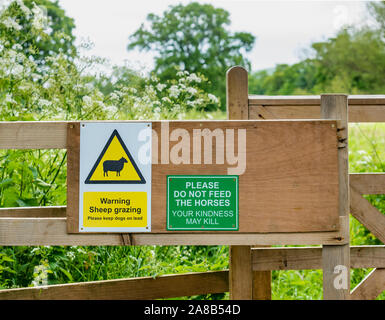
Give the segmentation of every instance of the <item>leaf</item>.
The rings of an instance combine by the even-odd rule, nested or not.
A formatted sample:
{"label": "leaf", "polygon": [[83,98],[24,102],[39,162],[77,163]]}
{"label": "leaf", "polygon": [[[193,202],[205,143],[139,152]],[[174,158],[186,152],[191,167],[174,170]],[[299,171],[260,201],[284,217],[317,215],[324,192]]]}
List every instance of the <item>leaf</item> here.
{"label": "leaf", "polygon": [[38,175],[38,172],[36,168],[30,166],[27,168],[29,168],[31,172],[34,179],[36,179]]}
{"label": "leaf", "polygon": [[63,272],[67,277],[70,281],[73,281],[73,277],[72,276],[68,271],[61,267],[59,267],[59,270]]}
{"label": "leaf", "polygon": [[36,178],[35,181],[38,186],[43,188],[47,188],[51,187],[51,185],[42,180],[38,178]]}
{"label": "leaf", "polygon": [[10,178],[9,178],[2,180],[0,183],[0,188],[6,188],[11,185],[13,184],[13,180]]}
{"label": "leaf", "polygon": [[4,261],[10,262],[14,262],[15,261],[11,258],[5,255],[4,255],[0,258]]}

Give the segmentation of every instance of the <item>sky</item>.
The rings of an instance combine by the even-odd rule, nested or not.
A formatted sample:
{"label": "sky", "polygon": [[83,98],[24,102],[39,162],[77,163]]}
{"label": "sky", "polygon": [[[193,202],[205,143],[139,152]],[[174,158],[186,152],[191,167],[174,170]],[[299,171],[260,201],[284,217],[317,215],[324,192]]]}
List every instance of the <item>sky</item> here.
{"label": "sky", "polygon": [[[229,28],[232,32],[241,31],[252,33],[256,38],[254,49],[248,55],[253,71],[272,68],[277,64],[284,63],[291,64],[300,61],[307,53],[312,42],[321,41],[333,36],[343,26],[348,24],[355,25],[366,23],[367,17],[364,1],[272,1],[244,0],[211,0],[202,1],[198,2],[211,4],[215,7],[221,7],[230,13],[231,24]],[[113,64],[122,65],[127,61],[128,65],[137,70],[151,71],[153,64],[154,52],[127,51],[128,37],[136,31],[146,20],[146,16],[150,13],[161,14],[171,5],[192,2],[189,0],[59,0],[67,15],[75,19],[77,43],[88,41],[93,42],[93,48],[84,54],[105,57]]]}

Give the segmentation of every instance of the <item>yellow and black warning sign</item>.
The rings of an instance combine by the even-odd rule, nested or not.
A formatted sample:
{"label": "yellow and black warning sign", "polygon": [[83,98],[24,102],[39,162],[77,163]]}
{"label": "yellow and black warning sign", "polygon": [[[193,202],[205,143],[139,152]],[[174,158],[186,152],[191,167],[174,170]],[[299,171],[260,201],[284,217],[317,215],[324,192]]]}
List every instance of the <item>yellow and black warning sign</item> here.
{"label": "yellow and black warning sign", "polygon": [[80,136],[79,201],[79,232],[151,232],[151,175],[152,165],[148,158],[144,159],[142,155],[151,156],[151,150],[147,146],[151,146],[152,132],[151,122],[113,122],[109,123],[101,122],[83,122],[81,126]]}
{"label": "yellow and black warning sign", "polygon": [[115,184],[145,184],[146,182],[143,176],[117,130],[114,130],[105,146],[90,172],[85,181],[85,184],[106,184],[110,183]]}
{"label": "yellow and black warning sign", "polygon": [[83,227],[147,227],[147,192],[85,192],[83,200]]}

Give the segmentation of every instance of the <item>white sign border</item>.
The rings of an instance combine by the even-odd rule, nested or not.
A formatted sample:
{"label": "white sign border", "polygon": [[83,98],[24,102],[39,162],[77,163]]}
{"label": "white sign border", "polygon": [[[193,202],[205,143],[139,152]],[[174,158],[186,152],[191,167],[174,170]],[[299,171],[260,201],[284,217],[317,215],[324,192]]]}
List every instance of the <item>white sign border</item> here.
{"label": "white sign border", "polygon": [[[103,122],[80,122],[80,148],[79,171],[79,233],[136,233],[151,232],[151,189],[152,167],[151,159],[152,155],[152,122],[137,121],[133,122],[113,122],[109,123]],[[86,192],[104,192],[147,192],[147,227],[85,227],[83,224],[83,193]],[[146,184],[85,184],[85,180],[114,130],[117,130],[146,181]],[[139,149],[146,144],[150,145],[149,163],[144,164],[140,161],[138,154]],[[143,130],[149,130],[149,134],[147,134],[147,140],[143,141],[138,141],[138,134]],[[86,142],[90,135],[92,142],[98,144],[94,151],[91,148]],[[85,134],[85,130],[93,128],[92,133]],[[134,135],[136,139],[131,139]]]}

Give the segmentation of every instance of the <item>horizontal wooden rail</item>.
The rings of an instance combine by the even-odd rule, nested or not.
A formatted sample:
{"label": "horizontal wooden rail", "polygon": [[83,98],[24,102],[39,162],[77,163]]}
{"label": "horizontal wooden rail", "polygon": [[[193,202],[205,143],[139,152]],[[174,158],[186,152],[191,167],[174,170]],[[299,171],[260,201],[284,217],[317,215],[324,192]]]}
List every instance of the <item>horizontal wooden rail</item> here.
{"label": "horizontal wooden rail", "polygon": [[0,217],[17,218],[52,218],[50,217],[62,218],[66,217],[66,206],[47,206],[45,207],[22,207],[4,208],[0,208]]}
{"label": "horizontal wooden rail", "polygon": [[[343,236],[348,233],[348,224],[347,219],[340,217],[341,230],[329,232],[279,233],[261,233],[255,234],[249,233],[225,234],[221,233],[209,234],[177,233],[173,234],[139,233],[132,234],[132,245],[152,245],[156,243],[160,245],[248,245],[254,244],[261,245],[313,245],[326,244],[333,245],[346,243],[347,239]],[[125,243],[120,234],[67,234],[66,229],[66,218],[0,218],[0,245],[72,245],[124,245]]]}
{"label": "horizontal wooden rail", "polygon": [[349,175],[349,182],[351,186],[355,188],[359,193],[364,194],[385,194],[385,173],[357,173]]}
{"label": "horizontal wooden rail", "polygon": [[[249,94],[249,105],[313,105],[320,105],[321,100],[320,95],[291,95],[287,96],[281,95],[277,96],[259,95],[255,95]],[[351,105],[381,105],[385,106],[385,95],[348,95],[348,104]]]}
{"label": "horizontal wooden rail", "polygon": [[[4,208],[0,208],[0,217],[5,218],[22,218],[20,217],[28,218],[26,217],[33,218],[66,217],[66,206],[49,206],[47,207],[24,207]],[[349,175],[350,185],[354,187],[359,193],[364,194],[385,194],[385,173],[355,173]]]}
{"label": "horizontal wooden rail", "polygon": [[19,121],[15,122],[0,122],[0,149],[65,149],[67,146],[67,122],[61,121],[53,122],[46,122],[42,121],[36,122],[28,122]]}
{"label": "horizontal wooden rail", "polygon": [[[293,270],[316,269],[322,269],[322,247],[299,247],[291,248],[284,247],[282,248],[252,248],[252,265],[254,271],[279,270]],[[350,250],[351,268],[385,268],[385,246],[352,246]]]}
{"label": "horizontal wooden rail", "polygon": [[228,277],[228,271],[208,271],[208,272],[158,276],[157,278],[147,277],[77,283],[54,285],[48,286],[0,290],[0,300],[27,300],[31,299],[38,300],[52,300],[56,299],[65,300],[141,300],[165,298],[172,298],[176,297],[228,292],[229,288]]}
{"label": "horizontal wooden rail", "polygon": [[[249,119],[320,119],[320,96],[265,96],[249,95]],[[362,95],[349,95],[348,100],[349,122],[385,122],[385,95],[372,95],[368,96]]]}

